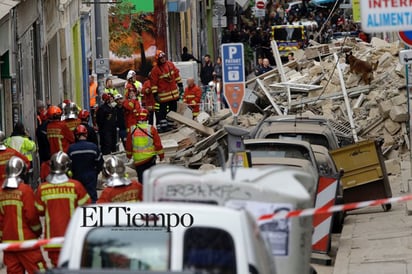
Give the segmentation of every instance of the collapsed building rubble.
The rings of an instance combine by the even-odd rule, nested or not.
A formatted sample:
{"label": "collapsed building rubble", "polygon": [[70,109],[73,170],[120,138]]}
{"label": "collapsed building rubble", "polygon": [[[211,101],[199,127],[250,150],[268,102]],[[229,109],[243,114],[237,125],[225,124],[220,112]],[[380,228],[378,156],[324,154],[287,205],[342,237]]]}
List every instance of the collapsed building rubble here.
{"label": "collapsed building rubble", "polygon": [[[276,68],[258,77],[250,77],[246,84],[246,94],[241,114],[237,117],[238,127],[251,128],[267,115],[275,115],[311,113],[328,117],[339,138],[353,139],[348,113],[352,115],[358,140],[369,139],[381,139],[383,155],[394,167],[387,171],[390,174],[397,171],[399,164],[399,157],[408,157],[409,145],[407,128],[409,119],[405,71],[405,67],[398,62],[398,51],[404,47],[399,41],[390,43],[374,37],[370,44],[347,38],[327,45],[320,45],[312,42],[313,46],[295,53],[296,60],[283,65],[283,70],[287,78],[287,82],[282,82],[280,74]],[[224,109],[201,123],[195,121],[173,112],[168,116],[181,126],[173,132],[162,134],[162,140],[166,147],[170,162],[190,167],[199,167],[204,164],[221,165],[222,160],[219,156],[219,149],[226,141],[223,125],[233,124],[233,117],[228,109]],[[350,52],[359,59],[371,62],[379,62],[370,85],[365,85],[359,74],[349,73],[349,66],[345,62],[345,54]],[[339,66],[343,73],[344,81],[351,108],[350,113],[345,107],[341,84],[333,54],[335,53],[339,56]],[[290,96],[285,88],[289,86]]]}

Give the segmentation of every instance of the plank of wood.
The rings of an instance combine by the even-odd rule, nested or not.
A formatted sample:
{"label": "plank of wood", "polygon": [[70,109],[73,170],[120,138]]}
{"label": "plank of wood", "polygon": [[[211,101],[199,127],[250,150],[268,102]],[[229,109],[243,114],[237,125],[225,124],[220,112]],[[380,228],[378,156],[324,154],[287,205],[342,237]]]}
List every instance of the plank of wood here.
{"label": "plank of wood", "polygon": [[167,118],[177,122],[180,123],[181,123],[193,128],[198,131],[206,135],[210,135],[214,134],[214,130],[212,128],[208,127],[205,126],[195,121],[173,111],[171,111],[167,114]]}
{"label": "plank of wood", "polygon": [[212,146],[215,143],[219,141],[219,140],[227,135],[227,131],[223,128],[222,128],[212,135],[205,138],[194,145],[194,149],[193,152],[196,153],[207,148],[208,147]]}

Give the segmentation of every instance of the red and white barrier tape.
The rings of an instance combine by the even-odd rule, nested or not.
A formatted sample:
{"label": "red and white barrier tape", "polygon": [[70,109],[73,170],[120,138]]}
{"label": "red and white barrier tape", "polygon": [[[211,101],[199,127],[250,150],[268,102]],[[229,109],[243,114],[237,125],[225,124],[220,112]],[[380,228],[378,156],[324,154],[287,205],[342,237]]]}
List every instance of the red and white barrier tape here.
{"label": "red and white barrier tape", "polygon": [[62,244],[64,241],[64,237],[56,237],[54,238],[46,239],[30,240],[21,242],[5,243],[1,243],[0,246],[0,251],[14,251],[32,248],[39,247],[44,245],[53,244]]}
{"label": "red and white barrier tape", "polygon": [[[318,208],[314,208],[290,211],[291,212],[286,213],[282,211],[276,214],[272,214],[262,215],[259,219],[259,221],[264,221],[272,219],[280,219],[298,217],[310,216],[349,210],[358,209],[370,206],[374,206],[387,204],[396,203],[404,201],[412,200],[412,195],[406,195],[404,196],[382,199],[360,202],[344,204],[342,205],[326,206]],[[8,243],[0,243],[0,251],[13,251],[26,249],[31,248],[38,247],[50,244],[62,244],[64,241],[64,237],[54,237],[56,238],[44,239],[32,240],[20,242]]]}
{"label": "red and white barrier tape", "polygon": [[390,198],[374,200],[359,202],[330,206],[326,206],[318,208],[314,208],[298,210],[287,212],[282,211],[278,213],[274,214],[270,214],[262,215],[259,219],[259,221],[263,221],[273,219],[280,219],[298,217],[318,215],[342,211],[364,208],[364,207],[381,205],[405,201],[412,200],[412,195],[407,195],[403,196]]}

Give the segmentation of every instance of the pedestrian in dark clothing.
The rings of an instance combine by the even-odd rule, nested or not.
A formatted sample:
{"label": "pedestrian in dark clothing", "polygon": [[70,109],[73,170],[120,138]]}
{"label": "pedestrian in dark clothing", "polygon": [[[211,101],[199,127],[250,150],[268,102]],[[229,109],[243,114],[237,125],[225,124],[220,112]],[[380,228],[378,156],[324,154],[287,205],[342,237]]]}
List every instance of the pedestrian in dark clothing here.
{"label": "pedestrian in dark clothing", "polygon": [[263,74],[273,69],[270,65],[269,60],[268,58],[264,58],[263,61],[263,65],[261,69],[261,74]]}
{"label": "pedestrian in dark clothing", "polygon": [[47,126],[49,122],[48,118],[42,122],[36,129],[36,139],[38,147],[38,151],[40,160],[40,163],[42,163],[49,160],[51,156],[50,151],[50,145],[47,136]]}
{"label": "pedestrian in dark clothing", "polygon": [[87,191],[92,200],[92,203],[94,203],[98,200],[97,193],[97,181],[99,172],[102,170],[103,164],[103,158],[101,153],[99,149],[96,144],[87,141],[87,137],[88,133],[86,128],[84,125],[80,125],[75,129],[76,143],[69,146],[68,154],[72,162],[71,169],[73,173],[73,179],[80,181],[83,185]]}
{"label": "pedestrian in dark clothing", "polygon": [[114,96],[117,104],[115,108],[116,112],[116,127],[118,130],[119,134],[119,138],[122,142],[124,149],[126,145],[127,131],[124,114],[124,109],[122,105],[123,103],[123,96],[119,93]]}
{"label": "pedestrian in dark clothing", "polygon": [[209,54],[206,54],[204,57],[204,63],[202,66],[200,74],[201,80],[201,82],[203,86],[207,86],[209,82],[213,80],[213,75],[214,67]]}
{"label": "pedestrian in dark clothing", "polygon": [[263,59],[262,57],[258,57],[258,64],[255,66],[254,71],[255,75],[258,76],[262,74],[263,63]]}
{"label": "pedestrian in dark clothing", "polygon": [[116,108],[115,110],[116,103],[112,95],[105,92],[102,96],[103,104],[97,109],[96,114],[96,122],[98,126],[99,133],[100,139],[100,148],[103,155],[110,154],[112,152],[116,152],[116,141],[117,143],[116,136]]}
{"label": "pedestrian in dark clothing", "polygon": [[181,55],[181,60],[184,61],[196,61],[197,63],[201,63],[201,61],[196,58],[190,53],[188,53],[188,49],[187,47],[183,47],[183,51]]}

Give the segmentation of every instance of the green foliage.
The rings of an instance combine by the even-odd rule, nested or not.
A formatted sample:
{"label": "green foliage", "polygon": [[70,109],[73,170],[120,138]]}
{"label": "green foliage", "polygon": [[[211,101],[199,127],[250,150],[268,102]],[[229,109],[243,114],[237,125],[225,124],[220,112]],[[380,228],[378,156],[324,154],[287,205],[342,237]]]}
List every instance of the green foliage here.
{"label": "green foliage", "polygon": [[146,32],[155,37],[155,27],[154,23],[146,18],[146,14],[142,13],[132,13],[129,11],[133,10],[133,4],[129,2],[120,2],[122,3],[110,6],[109,11],[109,26],[110,48],[117,56],[130,57],[135,52],[139,50],[139,45],[142,41],[142,33]]}
{"label": "green foliage", "polygon": [[244,42],[243,44],[244,46],[244,60],[245,66],[248,72],[249,72],[250,69],[253,69],[254,63],[253,65],[254,59],[254,51],[252,47],[251,47],[249,43]]}
{"label": "green foliage", "polygon": [[118,56],[123,57],[128,57],[132,56],[133,52],[133,48],[131,48],[128,44],[124,43],[121,43],[118,47],[118,51],[116,53]]}

